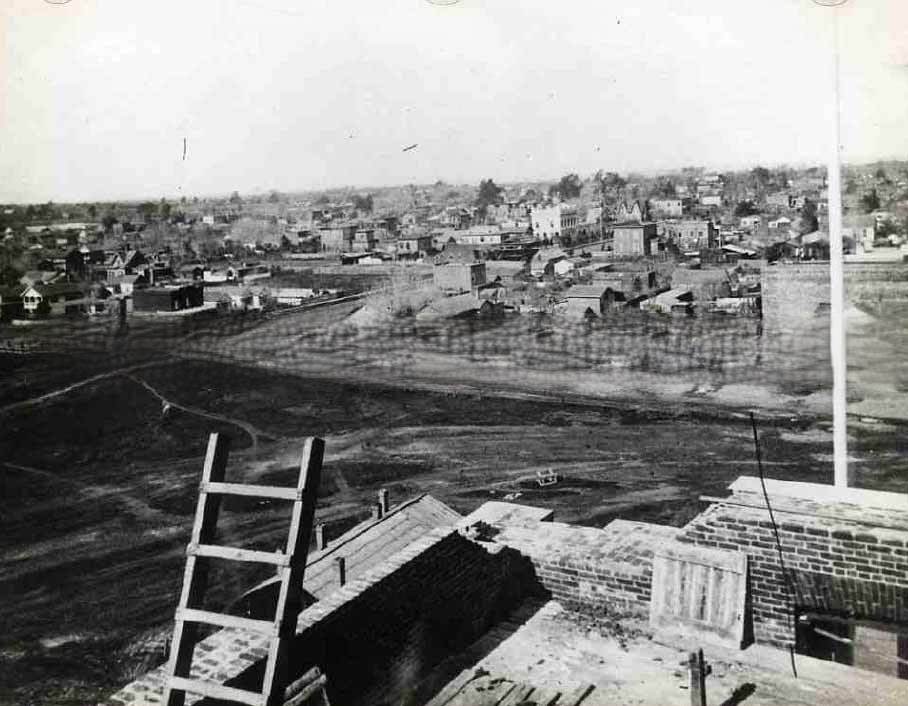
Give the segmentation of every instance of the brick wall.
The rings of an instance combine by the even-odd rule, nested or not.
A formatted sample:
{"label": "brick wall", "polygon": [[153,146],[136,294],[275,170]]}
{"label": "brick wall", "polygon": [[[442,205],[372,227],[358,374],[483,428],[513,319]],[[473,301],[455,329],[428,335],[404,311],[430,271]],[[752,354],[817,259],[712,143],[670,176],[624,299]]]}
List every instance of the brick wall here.
{"label": "brick wall", "polygon": [[588,613],[633,613],[648,615],[651,590],[651,568],[634,575],[599,564],[584,561],[575,557],[552,558],[535,562],[541,583],[554,599],[559,600],[567,609]]}
{"label": "brick wall", "polygon": [[[867,620],[908,622],[908,532],[801,515],[781,514],[776,516],[784,560],[797,609],[802,612],[834,613]],[[750,579],[755,639],[759,642],[786,644],[793,642],[794,634],[788,618],[789,593],[788,582],[780,566],[773,530],[766,511],[754,508],[714,505],[688,524],[677,540],[697,545],[746,552],[750,560]]]}
{"label": "brick wall", "polygon": [[[409,693],[439,661],[470,644],[523,599],[528,587],[534,586],[532,565],[514,551],[505,547],[487,548],[451,530],[436,530],[399,552],[384,563],[303,611],[299,616],[296,638],[290,653],[295,677],[317,664],[328,676],[331,702],[355,706],[359,704],[405,703]],[[198,645],[192,676],[240,688],[255,689],[259,687],[268,640],[236,630],[220,630]],[[159,704],[165,678],[163,669],[158,669],[109,698],[109,704]]]}
{"label": "brick wall", "polygon": [[538,580],[551,596],[572,610],[589,613],[635,613],[648,616],[651,587],[653,549],[661,542],[671,540],[679,531],[675,528],[616,519],[605,528],[599,529],[550,522],[520,527],[506,527],[494,540],[518,551],[532,562]]}

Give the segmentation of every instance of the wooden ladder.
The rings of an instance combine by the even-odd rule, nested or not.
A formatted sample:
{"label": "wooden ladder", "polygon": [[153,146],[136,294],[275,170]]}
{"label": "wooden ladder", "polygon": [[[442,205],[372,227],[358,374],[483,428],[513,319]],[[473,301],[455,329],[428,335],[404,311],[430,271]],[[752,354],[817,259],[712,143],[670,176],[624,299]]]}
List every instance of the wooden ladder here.
{"label": "wooden ladder", "polygon": [[[284,702],[284,689],[288,681],[287,656],[301,606],[303,581],[322,465],[324,441],[318,438],[306,439],[300,466],[300,474],[296,487],[281,487],[224,482],[229,443],[227,437],[214,433],[209,438],[192,535],[188,546],[183,586],[177,610],[164,699],[165,706],[184,706],[187,693],[254,706],[278,706]],[[270,642],[261,693],[228,687],[218,683],[191,678],[191,667],[200,624],[253,631],[268,635]],[[247,618],[203,610],[202,605],[207,586],[209,563],[203,560],[212,558],[234,561],[270,564],[276,566],[281,582],[273,621]],[[285,551],[266,552],[214,544],[221,499],[225,494],[283,500],[293,503],[289,534]]]}

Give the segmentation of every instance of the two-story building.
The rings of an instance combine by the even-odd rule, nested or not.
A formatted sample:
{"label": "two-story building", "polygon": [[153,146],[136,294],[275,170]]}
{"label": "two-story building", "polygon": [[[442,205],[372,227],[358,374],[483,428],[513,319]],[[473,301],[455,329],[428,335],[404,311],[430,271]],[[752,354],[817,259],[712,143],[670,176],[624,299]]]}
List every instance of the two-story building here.
{"label": "two-story building", "polygon": [[667,242],[673,243],[683,252],[687,252],[713,248],[717,246],[717,231],[712,221],[707,219],[701,220],[690,220],[672,221],[665,224],[665,237]]}
{"label": "two-story building", "polygon": [[657,237],[657,227],[655,222],[627,222],[613,226],[612,247],[614,255],[624,257],[643,256],[650,255],[652,251],[652,241]]}
{"label": "two-story building", "polygon": [[576,208],[565,204],[560,203],[546,206],[534,206],[530,213],[530,222],[533,234],[537,240],[551,242],[574,238],[581,219]]}

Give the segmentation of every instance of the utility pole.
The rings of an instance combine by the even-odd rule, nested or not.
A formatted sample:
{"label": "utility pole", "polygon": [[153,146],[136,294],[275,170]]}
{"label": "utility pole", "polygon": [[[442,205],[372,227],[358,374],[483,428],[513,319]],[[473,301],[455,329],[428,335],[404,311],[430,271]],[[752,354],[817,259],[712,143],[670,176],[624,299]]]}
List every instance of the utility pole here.
{"label": "utility pole", "polygon": [[829,236],[830,248],[830,347],[833,377],[833,427],[834,481],[835,487],[846,488],[852,485],[853,479],[849,471],[847,455],[847,372],[842,224],[841,171],[840,68],[839,47],[839,22],[840,8],[848,0],[813,0],[815,4],[830,7],[833,41],[833,141],[828,168]]}

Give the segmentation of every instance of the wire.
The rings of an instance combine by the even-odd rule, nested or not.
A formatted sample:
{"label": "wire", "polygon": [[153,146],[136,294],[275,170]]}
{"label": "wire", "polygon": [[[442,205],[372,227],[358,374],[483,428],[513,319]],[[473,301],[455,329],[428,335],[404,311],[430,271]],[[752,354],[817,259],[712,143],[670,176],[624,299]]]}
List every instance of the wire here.
{"label": "wire", "polygon": [[[776,543],[780,566],[785,580],[785,585],[789,601],[787,616],[788,627],[790,631],[794,629],[795,599],[792,583],[785,564],[778,527],[776,523],[766,487],[762,464],[762,460],[755,418],[753,411],[749,412],[753,434],[756,458],[761,486],[768,511]],[[797,672],[795,664],[794,647],[789,646],[793,673],[797,679]]]}

